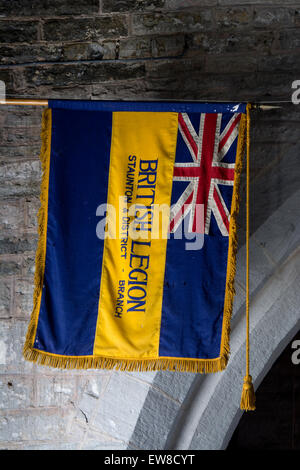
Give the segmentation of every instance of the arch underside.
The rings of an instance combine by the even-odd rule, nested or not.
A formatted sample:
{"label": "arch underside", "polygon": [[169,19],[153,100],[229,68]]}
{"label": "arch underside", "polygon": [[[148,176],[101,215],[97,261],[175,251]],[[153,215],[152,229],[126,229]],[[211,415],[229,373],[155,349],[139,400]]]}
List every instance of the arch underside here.
{"label": "arch underside", "polygon": [[[202,375],[184,373],[158,372],[153,379],[129,442],[129,448],[154,449],[225,449],[242,415],[239,405],[245,368],[245,257],[246,253],[244,245],[237,254],[236,293],[231,329],[231,356],[226,370],[222,373]],[[299,292],[300,270],[300,220],[299,211],[300,191],[296,191],[252,235],[250,241],[250,316],[251,372],[255,388],[257,388],[280,354],[300,328],[300,296]],[[165,404],[157,405],[157,391],[166,396]]]}

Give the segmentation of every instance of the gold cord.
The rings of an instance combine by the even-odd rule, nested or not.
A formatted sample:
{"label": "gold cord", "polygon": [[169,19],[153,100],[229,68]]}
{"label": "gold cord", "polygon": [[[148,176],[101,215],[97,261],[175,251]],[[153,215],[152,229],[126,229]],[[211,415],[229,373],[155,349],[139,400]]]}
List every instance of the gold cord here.
{"label": "gold cord", "polygon": [[250,329],[249,306],[249,241],[250,199],[250,127],[250,114],[251,104],[247,104],[246,114],[247,112],[246,137],[247,158],[246,175],[246,374],[244,378],[244,382],[241,399],[240,408],[246,411],[255,410],[255,395],[252,380],[250,373]]}

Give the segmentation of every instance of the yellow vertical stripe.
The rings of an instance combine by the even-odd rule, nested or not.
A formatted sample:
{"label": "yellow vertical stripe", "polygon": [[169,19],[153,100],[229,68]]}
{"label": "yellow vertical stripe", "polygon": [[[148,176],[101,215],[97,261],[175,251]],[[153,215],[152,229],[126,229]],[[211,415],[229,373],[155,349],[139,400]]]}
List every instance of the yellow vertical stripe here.
{"label": "yellow vertical stripe", "polygon": [[[167,238],[154,238],[150,231],[153,220],[153,204],[170,205],[178,123],[178,113],[132,112],[114,112],[113,117],[108,194],[108,204],[116,208],[117,232],[116,238],[105,238],[104,247],[99,306],[94,348],[94,355],[117,358],[157,358],[158,354]],[[128,222],[144,237],[135,239],[135,235],[128,231]],[[132,204],[144,205],[138,211],[126,212]],[[127,196],[127,208],[120,205],[120,198]],[[121,238],[118,234],[120,228]]]}

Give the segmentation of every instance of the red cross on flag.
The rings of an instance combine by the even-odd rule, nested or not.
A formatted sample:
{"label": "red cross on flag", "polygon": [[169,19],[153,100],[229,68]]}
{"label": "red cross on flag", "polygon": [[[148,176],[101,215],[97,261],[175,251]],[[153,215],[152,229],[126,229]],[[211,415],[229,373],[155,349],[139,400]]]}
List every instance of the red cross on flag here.
{"label": "red cross on flag", "polygon": [[[235,113],[221,132],[222,113],[201,113],[200,118],[200,126],[198,134],[193,126],[187,113],[179,113],[179,130],[192,158],[191,162],[175,163],[173,181],[187,181],[188,185],[171,210],[170,232],[175,232],[187,214],[190,214],[189,221],[189,232],[199,232],[204,230],[205,235],[209,233],[212,212],[214,216],[222,236],[228,236],[230,214],[220,191],[219,185],[234,185],[234,163],[227,163],[223,161],[227,153],[238,135],[241,113]],[[197,218],[197,205],[204,205],[204,219],[203,224]]]}

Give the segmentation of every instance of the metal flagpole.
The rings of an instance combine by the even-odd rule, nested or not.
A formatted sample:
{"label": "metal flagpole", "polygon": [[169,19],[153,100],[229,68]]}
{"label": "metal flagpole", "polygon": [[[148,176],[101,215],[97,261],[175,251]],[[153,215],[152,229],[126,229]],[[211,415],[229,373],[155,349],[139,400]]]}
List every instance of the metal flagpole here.
{"label": "metal flagpole", "polygon": [[[6,105],[35,106],[48,106],[48,100],[40,99],[21,99],[15,98],[17,99],[4,99],[0,100],[0,105]],[[268,104],[261,103],[257,102],[252,102],[253,109],[259,109],[265,111],[283,107],[278,105],[281,103],[291,103],[291,101],[274,101],[272,102],[268,102]],[[141,100],[144,101],[168,101],[173,102],[171,101],[178,102],[197,102],[201,103],[210,102],[217,102],[219,101],[207,100],[198,101],[196,100],[164,100],[157,99],[153,100]],[[132,100],[138,102],[139,100]],[[96,100],[90,100],[93,101],[98,101]],[[107,101],[105,100],[99,100],[102,101]],[[113,100],[107,100],[110,101],[115,101]]]}
{"label": "metal flagpole", "polygon": [[0,100],[0,105],[19,105],[38,106],[48,106],[48,100],[44,100],[26,99],[6,99],[4,100]]}

